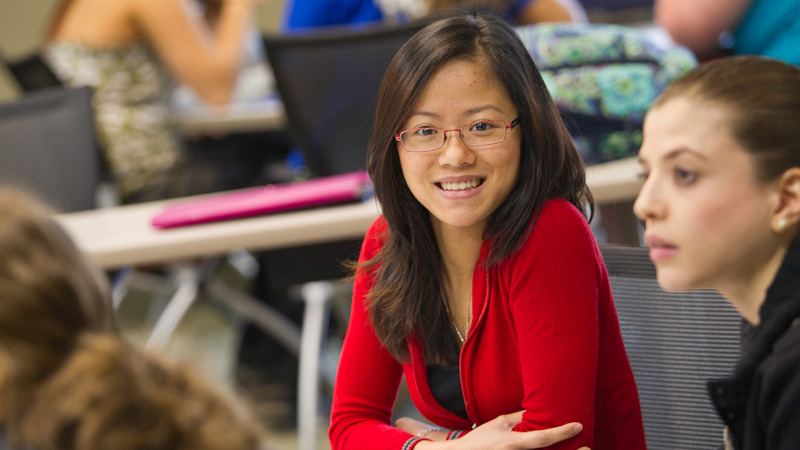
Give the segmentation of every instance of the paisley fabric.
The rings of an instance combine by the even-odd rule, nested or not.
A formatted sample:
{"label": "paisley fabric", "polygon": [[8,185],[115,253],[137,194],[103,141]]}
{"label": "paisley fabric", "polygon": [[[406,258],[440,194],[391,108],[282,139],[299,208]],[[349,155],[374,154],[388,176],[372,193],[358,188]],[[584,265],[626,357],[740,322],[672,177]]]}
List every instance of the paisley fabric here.
{"label": "paisley fabric", "polygon": [[182,157],[176,130],[172,121],[169,109],[169,92],[172,86],[172,78],[148,45],[140,44],[111,49],[97,49],[70,42],[60,41],[46,45],[42,54],[58,77],[67,85],[94,87],[93,98],[98,134],[108,164],[123,198],[137,192],[167,185],[170,171],[177,166]]}
{"label": "paisley fabric", "polygon": [[516,30],[532,56],[555,102],[565,114],[568,125],[578,129],[573,135],[586,163],[593,163],[635,155],[642,142],[641,126],[647,109],[668,84],[696,66],[698,61],[687,48],[678,46],[662,47],[645,31],[638,28],[604,24],[547,23],[516,27]]}

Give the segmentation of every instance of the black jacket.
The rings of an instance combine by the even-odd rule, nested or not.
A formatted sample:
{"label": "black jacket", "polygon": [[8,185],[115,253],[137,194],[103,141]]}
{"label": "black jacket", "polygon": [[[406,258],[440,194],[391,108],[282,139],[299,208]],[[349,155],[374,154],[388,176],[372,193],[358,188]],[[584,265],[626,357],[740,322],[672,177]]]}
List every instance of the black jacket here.
{"label": "black jacket", "polygon": [[760,310],[760,324],[752,329],[744,336],[742,344],[742,356],[730,378],[708,383],[711,399],[728,429],[730,440],[736,450],[800,450],[800,240],[796,240],[791,246],[767,293],[766,299]]}

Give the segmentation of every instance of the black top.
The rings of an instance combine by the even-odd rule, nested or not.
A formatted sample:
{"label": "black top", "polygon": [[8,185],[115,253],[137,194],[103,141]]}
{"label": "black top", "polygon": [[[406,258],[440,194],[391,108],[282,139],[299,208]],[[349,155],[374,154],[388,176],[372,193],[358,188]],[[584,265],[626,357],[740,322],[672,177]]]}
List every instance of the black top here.
{"label": "black top", "polygon": [[446,409],[468,420],[467,412],[460,381],[459,366],[427,365],[427,369],[428,381],[432,395],[436,401]]}
{"label": "black top", "polygon": [[800,240],[796,240],[791,246],[767,293],[765,301],[760,310],[760,324],[752,329],[745,335],[742,345],[742,355],[731,378],[708,383],[711,399],[728,428],[731,442],[736,450],[768,449],[773,450],[797,450],[800,442]]}

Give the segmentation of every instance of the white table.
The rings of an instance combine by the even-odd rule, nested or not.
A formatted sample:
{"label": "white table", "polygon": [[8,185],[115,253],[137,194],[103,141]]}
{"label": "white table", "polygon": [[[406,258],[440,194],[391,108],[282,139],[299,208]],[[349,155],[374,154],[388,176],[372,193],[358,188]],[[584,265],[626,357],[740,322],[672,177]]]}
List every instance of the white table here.
{"label": "white table", "polygon": [[[362,237],[379,213],[379,208],[373,201],[340,205],[322,208],[161,230],[150,227],[150,220],[168,201],[162,201],[58,215],[57,219],[67,230],[82,250],[101,267],[111,269],[123,266],[157,263],[221,254],[234,249],[267,250]],[[638,177],[639,167],[635,157],[587,167],[587,182],[597,203],[602,203],[633,199],[637,194],[642,182]]]}
{"label": "white table", "polygon": [[[265,250],[296,247],[310,244],[332,242],[363,237],[370,225],[381,212],[375,201],[357,203],[162,230],[150,227],[150,220],[168,202],[156,202],[58,215],[57,220],[63,225],[79,246],[97,264],[107,269],[125,266],[159,263],[223,254],[234,249]],[[299,354],[300,361],[298,399],[298,430],[301,450],[315,449],[315,442],[321,336],[328,292],[323,284],[308,284],[304,290],[306,304],[302,330],[294,330],[291,324],[281,321],[263,304],[243,295],[231,292],[217,296],[227,305],[265,329]],[[634,157],[604,164],[591,166],[587,169],[587,181],[598,203],[628,200],[636,196],[641,184],[638,177],[639,167]],[[182,302],[174,299],[177,321],[191,302],[196,292],[190,290]],[[322,366],[323,373],[330,370]]]}
{"label": "white table", "polygon": [[642,180],[639,176],[641,169],[636,157],[630,157],[624,159],[612,161],[587,167],[586,173],[587,183],[591,190],[596,204],[609,203],[634,199],[638,194],[642,184]]}
{"label": "white table", "polygon": [[166,262],[222,254],[234,249],[243,248],[250,250],[268,250],[363,237],[368,227],[379,214],[379,209],[374,201],[347,204],[287,213],[262,216],[161,230],[153,228],[150,224],[151,218],[163,208],[167,201],[161,201],[57,215],[57,220],[63,225],[79,246],[98,265],[109,270],[128,265],[140,265]]}

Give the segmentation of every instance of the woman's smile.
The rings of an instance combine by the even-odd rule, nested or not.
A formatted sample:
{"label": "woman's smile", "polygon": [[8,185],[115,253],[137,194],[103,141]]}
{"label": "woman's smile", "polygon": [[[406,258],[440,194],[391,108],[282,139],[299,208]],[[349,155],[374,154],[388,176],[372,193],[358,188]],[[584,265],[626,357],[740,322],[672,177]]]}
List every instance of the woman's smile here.
{"label": "woman's smile", "polygon": [[[400,142],[397,147],[405,180],[414,197],[430,212],[432,221],[456,227],[468,227],[485,228],[489,217],[507,198],[518,178],[521,147],[520,126],[506,130],[504,139],[487,145],[468,146],[458,133],[452,132],[441,147],[430,151],[407,151]],[[484,61],[455,60],[444,65],[432,75],[414,107],[410,116],[403,125],[403,129],[426,129],[459,130],[466,124],[493,121],[509,124],[518,116],[518,112],[504,88],[495,78]]]}
{"label": "woman's smile", "polygon": [[461,191],[474,189],[481,185],[485,180],[481,178],[474,178],[469,180],[463,181],[444,181],[436,183],[439,188],[445,191]]}

